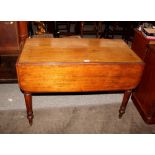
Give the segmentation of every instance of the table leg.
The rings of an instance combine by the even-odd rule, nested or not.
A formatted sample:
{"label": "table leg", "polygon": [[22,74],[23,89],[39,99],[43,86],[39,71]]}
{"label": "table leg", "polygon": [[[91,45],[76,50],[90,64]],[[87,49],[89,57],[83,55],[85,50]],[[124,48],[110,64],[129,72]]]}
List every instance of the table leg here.
{"label": "table leg", "polygon": [[132,92],[132,90],[129,90],[125,91],[123,98],[123,100],[119,110],[119,118],[123,117],[122,116],[125,112],[127,104]]}
{"label": "table leg", "polygon": [[27,117],[29,121],[29,124],[32,125],[33,121],[33,116],[34,118],[33,114],[32,105],[32,95],[29,93],[24,92],[25,104],[26,104],[27,112]]}

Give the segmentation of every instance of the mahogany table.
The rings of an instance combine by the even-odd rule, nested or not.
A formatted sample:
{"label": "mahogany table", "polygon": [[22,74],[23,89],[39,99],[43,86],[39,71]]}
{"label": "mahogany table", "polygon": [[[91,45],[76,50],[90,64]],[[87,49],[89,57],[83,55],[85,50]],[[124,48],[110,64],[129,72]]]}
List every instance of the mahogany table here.
{"label": "mahogany table", "polygon": [[32,101],[32,93],[41,93],[80,92],[89,92],[118,91],[122,90],[125,91],[122,103],[119,110],[119,118],[125,113],[125,111],[128,101],[133,89],[137,86],[141,78],[144,66],[143,62],[128,46],[125,42],[119,39],[89,39],[67,38],[28,38],[25,43],[24,47],[20,56],[16,64],[17,74],[19,85],[24,94],[27,111],[27,117],[29,121],[30,125],[32,125],[33,116]]}

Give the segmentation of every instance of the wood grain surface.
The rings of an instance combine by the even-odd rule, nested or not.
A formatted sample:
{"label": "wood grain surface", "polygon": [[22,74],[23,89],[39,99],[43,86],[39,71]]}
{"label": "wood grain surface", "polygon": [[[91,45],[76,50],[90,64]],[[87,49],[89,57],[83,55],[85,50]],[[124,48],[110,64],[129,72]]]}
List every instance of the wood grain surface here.
{"label": "wood grain surface", "polygon": [[44,63],[65,62],[82,62],[80,63],[87,62],[137,62],[141,62],[141,60],[137,56],[128,46],[123,40],[117,39],[89,39],[67,38],[57,38],[59,39],[52,38],[54,39],[46,38],[30,38],[32,39],[27,39],[19,61],[19,63]]}
{"label": "wood grain surface", "polygon": [[142,60],[121,40],[99,39],[87,39],[67,38],[63,39],[35,38],[33,39],[27,39],[21,55],[17,64],[17,69],[18,79],[21,89],[26,92],[72,92],[95,91],[126,90],[135,88],[137,85],[141,77],[144,65]]}

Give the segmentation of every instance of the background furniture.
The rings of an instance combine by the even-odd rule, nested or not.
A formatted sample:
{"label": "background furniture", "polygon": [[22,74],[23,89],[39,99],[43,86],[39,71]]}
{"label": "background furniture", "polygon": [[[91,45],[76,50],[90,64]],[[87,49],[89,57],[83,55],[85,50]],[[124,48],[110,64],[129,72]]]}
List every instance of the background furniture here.
{"label": "background furniture", "polygon": [[[80,35],[80,22],[76,21],[54,21],[53,34],[55,38],[60,38],[70,36]],[[47,22],[47,27],[48,27],[50,26]]]}
{"label": "background furniture", "polygon": [[95,34],[97,39],[98,37],[99,39],[99,36],[100,32],[101,34],[102,22],[96,21],[81,21],[80,24],[80,34],[82,38],[84,34],[85,35],[90,35]]}
{"label": "background furniture", "polygon": [[137,29],[133,30],[135,31],[133,42],[131,47],[132,49],[133,50],[134,50],[137,55],[143,60],[145,59],[147,51],[148,45],[149,44],[155,44],[155,40],[150,40],[145,38],[141,31],[138,31]]}
{"label": "background furniture", "polygon": [[124,39],[128,44],[128,41],[132,41],[132,39],[134,35],[134,28],[138,26],[139,24],[139,22],[125,21],[105,21],[103,22],[104,26],[104,30],[101,34],[100,38],[111,38],[111,39],[115,38],[116,35],[120,35],[122,39]]}
{"label": "background furniture", "polygon": [[135,90],[132,96],[132,99],[134,103],[141,115],[145,122],[150,124],[155,123],[155,41],[150,40],[146,39],[140,31],[136,30],[135,31],[135,36],[133,41],[132,48],[137,54],[138,56],[142,58],[146,65],[145,64],[144,72],[142,78],[142,79],[139,85]]}
{"label": "background furniture", "polygon": [[58,36],[61,35],[69,35],[70,33],[70,24],[72,24],[68,21],[55,21],[55,29],[56,33]]}
{"label": "background furniture", "polygon": [[9,55],[13,54],[11,55],[19,54],[23,44],[23,42],[28,35],[27,31],[27,27],[26,22],[0,22],[0,55]]}
{"label": "background furniture", "polygon": [[20,53],[23,46],[25,40],[28,36],[27,22],[23,21],[22,22],[10,21],[6,21],[2,22],[1,20],[0,25],[0,82],[13,82],[17,81],[16,76],[15,63],[19,54]]}

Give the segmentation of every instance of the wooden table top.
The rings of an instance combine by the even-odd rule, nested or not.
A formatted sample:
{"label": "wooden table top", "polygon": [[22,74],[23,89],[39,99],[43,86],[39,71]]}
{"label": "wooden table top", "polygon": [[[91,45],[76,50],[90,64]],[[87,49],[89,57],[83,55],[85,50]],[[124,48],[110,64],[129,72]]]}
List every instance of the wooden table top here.
{"label": "wooden table top", "polygon": [[93,63],[116,62],[127,63],[141,63],[142,61],[128,46],[123,40],[119,39],[90,39],[84,38],[86,39],[72,38],[28,38],[25,43],[24,47],[19,59],[18,63],[26,64],[33,63],[61,63]]}

